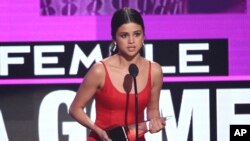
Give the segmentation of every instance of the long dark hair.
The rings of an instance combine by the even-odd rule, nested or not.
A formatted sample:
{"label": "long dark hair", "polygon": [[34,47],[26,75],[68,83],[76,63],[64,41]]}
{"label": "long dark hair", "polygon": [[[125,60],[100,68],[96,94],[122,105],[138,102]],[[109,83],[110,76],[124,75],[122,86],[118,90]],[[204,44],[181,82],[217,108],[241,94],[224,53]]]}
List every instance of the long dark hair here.
{"label": "long dark hair", "polygon": [[[143,35],[145,32],[145,31],[143,19],[140,13],[136,10],[131,8],[126,7],[121,9],[120,9],[115,12],[112,17],[111,24],[111,35],[113,40],[117,39],[116,38],[116,36],[115,36],[118,29],[121,25],[132,22],[137,24],[141,26],[143,31]],[[116,47],[114,43],[112,43],[110,49],[110,54],[113,55],[117,53],[118,51],[118,47]],[[140,53],[143,57],[144,55],[144,47],[142,47],[141,51],[140,49]]]}

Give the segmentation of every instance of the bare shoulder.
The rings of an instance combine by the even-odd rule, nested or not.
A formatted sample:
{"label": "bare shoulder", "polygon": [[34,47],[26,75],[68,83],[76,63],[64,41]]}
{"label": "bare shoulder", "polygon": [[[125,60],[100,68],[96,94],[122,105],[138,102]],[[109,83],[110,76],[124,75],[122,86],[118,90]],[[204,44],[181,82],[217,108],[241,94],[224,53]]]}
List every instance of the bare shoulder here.
{"label": "bare shoulder", "polygon": [[93,64],[89,70],[88,71],[84,78],[84,83],[81,83],[85,85],[82,85],[89,89],[93,88],[91,87],[97,88],[101,88],[103,85],[105,78],[104,80],[105,76],[105,72],[104,69],[105,69],[102,63],[100,62],[96,62],[98,63]]}
{"label": "bare shoulder", "polygon": [[105,74],[104,67],[102,63],[100,62],[96,62],[96,63],[92,65],[87,74],[88,77],[96,78],[100,78],[104,76]]}
{"label": "bare shoulder", "polygon": [[151,71],[152,85],[155,90],[160,90],[163,82],[163,74],[162,69],[159,63],[152,61],[151,62]]}
{"label": "bare shoulder", "polygon": [[156,74],[161,75],[162,75],[162,69],[159,63],[152,61],[151,62],[151,67],[153,75],[158,75]]}

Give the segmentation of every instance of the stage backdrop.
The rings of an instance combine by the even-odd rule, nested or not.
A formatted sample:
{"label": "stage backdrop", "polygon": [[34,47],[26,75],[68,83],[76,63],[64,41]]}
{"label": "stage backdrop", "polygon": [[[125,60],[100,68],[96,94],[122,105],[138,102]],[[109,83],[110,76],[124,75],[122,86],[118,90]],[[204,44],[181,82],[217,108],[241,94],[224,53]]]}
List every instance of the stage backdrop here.
{"label": "stage backdrop", "polygon": [[[148,0],[144,1],[124,0],[40,0],[1,1],[0,10],[0,141],[85,141],[89,131],[80,125],[68,115],[68,109],[80,84],[84,80],[84,76],[92,64],[101,60],[109,55],[109,46],[111,42],[110,21],[112,14],[116,9],[127,6],[132,7],[141,12],[145,21],[146,32],[145,49],[145,57],[161,64],[164,75],[160,101],[160,109],[163,116],[173,116],[167,122],[165,129],[156,134],[146,133],[147,140],[168,141],[228,141],[238,135],[242,137],[244,132],[233,132],[235,125],[250,125],[250,41],[250,15],[249,11],[250,3],[246,0],[187,0]],[[95,118],[95,101],[91,101],[85,109],[93,121]]]}

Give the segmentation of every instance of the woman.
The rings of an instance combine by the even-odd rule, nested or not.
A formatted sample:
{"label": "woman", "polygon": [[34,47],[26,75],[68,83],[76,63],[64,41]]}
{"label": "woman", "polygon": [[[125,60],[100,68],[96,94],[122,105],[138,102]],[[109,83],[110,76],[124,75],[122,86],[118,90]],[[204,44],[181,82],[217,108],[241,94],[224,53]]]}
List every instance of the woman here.
{"label": "woman", "polygon": [[[141,122],[144,120],[144,110],[147,109],[147,119],[150,120],[150,126],[149,130],[151,133],[155,133],[161,130],[165,125],[165,119],[160,118],[159,107],[159,102],[160,92],[162,85],[162,71],[160,65],[157,63],[146,60],[140,53],[144,46],[144,25],[142,17],[136,10],[128,8],[124,8],[116,11],[112,18],[111,25],[113,44],[112,55],[93,65],[86,75],[84,81],[80,86],[75,98],[70,108],[70,114],[74,119],[87,128],[91,129],[90,135],[88,137],[88,141],[111,141],[106,132],[106,130],[119,126],[127,126],[131,124],[135,124],[135,101],[133,80],[129,73],[128,68],[132,63],[137,65],[139,72],[136,77],[138,96],[138,121]],[[91,99],[94,98],[96,102],[96,121],[92,122],[87,114],[83,110]],[[139,137],[140,141],[146,140],[143,135]]]}

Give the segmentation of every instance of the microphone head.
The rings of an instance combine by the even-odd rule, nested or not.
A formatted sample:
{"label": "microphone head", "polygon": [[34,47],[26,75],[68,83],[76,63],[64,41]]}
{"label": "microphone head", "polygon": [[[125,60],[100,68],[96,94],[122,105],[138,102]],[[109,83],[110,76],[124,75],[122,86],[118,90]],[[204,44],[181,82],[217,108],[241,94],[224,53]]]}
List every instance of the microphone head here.
{"label": "microphone head", "polygon": [[138,74],[138,68],[135,64],[131,64],[129,67],[129,72],[131,76],[135,78]]}

